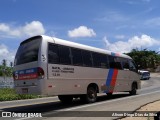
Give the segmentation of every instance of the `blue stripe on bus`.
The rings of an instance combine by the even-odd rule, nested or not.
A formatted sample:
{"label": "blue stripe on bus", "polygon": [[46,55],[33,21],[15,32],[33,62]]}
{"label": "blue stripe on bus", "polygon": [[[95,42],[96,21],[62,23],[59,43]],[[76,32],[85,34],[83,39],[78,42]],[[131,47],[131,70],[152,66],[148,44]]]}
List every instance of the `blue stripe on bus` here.
{"label": "blue stripe on bus", "polygon": [[116,53],[112,52],[111,53],[112,56],[116,56]]}
{"label": "blue stripe on bus", "polygon": [[106,82],[106,86],[110,86],[111,81],[113,76],[114,69],[109,69],[109,70]]}

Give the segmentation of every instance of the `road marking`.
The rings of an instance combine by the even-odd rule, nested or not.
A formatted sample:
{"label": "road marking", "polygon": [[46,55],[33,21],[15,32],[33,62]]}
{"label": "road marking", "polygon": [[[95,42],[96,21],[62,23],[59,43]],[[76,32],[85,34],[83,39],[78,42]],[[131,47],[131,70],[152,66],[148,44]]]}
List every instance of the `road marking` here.
{"label": "road marking", "polygon": [[[132,96],[121,98],[116,99],[102,102],[90,104],[80,106],[76,107],[69,108],[61,110],[58,110],[51,113],[47,113],[43,114],[46,116],[47,114],[51,114],[58,113],[64,111],[70,111],[74,110],[88,107],[95,106],[107,103],[116,102],[114,101],[119,101],[123,100],[130,99],[142,96],[145,96],[150,94],[159,93],[160,91],[160,90],[158,91],[156,91],[148,93],[145,94]],[[13,119],[16,120],[25,120],[30,119],[35,117],[30,117],[32,118],[23,118]],[[42,116],[43,118],[43,115]]]}
{"label": "road marking", "polygon": [[58,96],[53,96],[55,97],[50,97],[46,98],[45,96],[45,98],[41,98],[31,99],[20,100],[8,101],[0,102],[0,109],[3,109],[7,107],[18,107],[32,105],[43,104],[51,102],[58,102],[57,97]]}
{"label": "road marking", "polygon": [[132,96],[121,98],[116,99],[102,102],[90,104],[77,107],[75,107],[67,109],[59,110],[60,111],[69,111],[79,109],[88,107],[92,106],[101,105],[101,104],[113,102],[122,100],[134,98],[147,95],[160,92],[160,91],[153,91],[155,92],[147,93],[145,94]]}

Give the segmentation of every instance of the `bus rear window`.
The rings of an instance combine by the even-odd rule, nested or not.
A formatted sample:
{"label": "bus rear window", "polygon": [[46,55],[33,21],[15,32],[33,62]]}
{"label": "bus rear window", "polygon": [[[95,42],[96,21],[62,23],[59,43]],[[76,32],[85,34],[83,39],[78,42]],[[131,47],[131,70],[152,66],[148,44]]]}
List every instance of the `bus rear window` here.
{"label": "bus rear window", "polygon": [[39,48],[41,41],[41,37],[33,37],[35,38],[31,38],[21,43],[19,48],[18,49],[15,59],[15,65],[18,65],[27,63],[31,62],[38,61],[38,56]]}

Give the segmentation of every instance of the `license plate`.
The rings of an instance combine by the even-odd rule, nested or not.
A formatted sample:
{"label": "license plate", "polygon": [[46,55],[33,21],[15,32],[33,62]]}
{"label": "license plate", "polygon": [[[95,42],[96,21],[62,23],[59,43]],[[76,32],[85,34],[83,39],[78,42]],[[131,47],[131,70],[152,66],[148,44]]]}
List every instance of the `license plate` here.
{"label": "license plate", "polygon": [[23,94],[27,94],[28,92],[28,88],[22,88],[22,92]]}

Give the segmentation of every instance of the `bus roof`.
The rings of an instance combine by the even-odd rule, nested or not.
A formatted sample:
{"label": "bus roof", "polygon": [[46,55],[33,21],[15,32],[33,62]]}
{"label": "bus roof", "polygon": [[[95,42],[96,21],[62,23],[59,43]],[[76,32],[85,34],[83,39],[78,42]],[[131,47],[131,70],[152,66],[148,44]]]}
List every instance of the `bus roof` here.
{"label": "bus roof", "polygon": [[47,36],[45,35],[40,35],[39,38],[41,36],[42,38],[48,42],[49,42],[62,45],[67,46],[74,47],[72,48],[77,48],[90,51],[101,53],[109,55],[121,57],[125,58],[132,59],[131,57],[125,54],[113,52],[111,51],[98,48],[85,45],[69,41],[61,39],[54,37]]}

